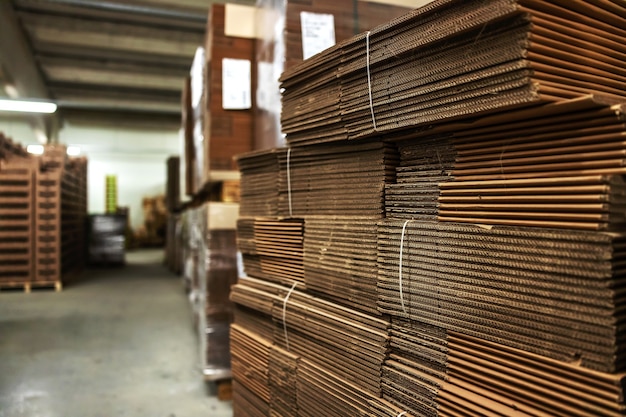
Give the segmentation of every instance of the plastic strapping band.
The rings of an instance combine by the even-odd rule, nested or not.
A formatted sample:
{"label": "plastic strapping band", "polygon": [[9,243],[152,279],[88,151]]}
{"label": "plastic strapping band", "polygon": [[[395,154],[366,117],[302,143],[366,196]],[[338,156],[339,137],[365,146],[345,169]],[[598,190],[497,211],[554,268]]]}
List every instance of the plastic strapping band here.
{"label": "plastic strapping band", "polygon": [[407,225],[411,220],[406,220],[403,225],[400,244],[399,259],[399,291],[401,306],[404,313],[407,314],[404,301],[403,290],[403,251],[405,234]]}
{"label": "plastic strapping band", "polygon": [[294,282],[291,288],[285,297],[283,301],[283,310],[282,314],[284,333],[285,340],[286,346],[286,350],[290,352],[289,345],[287,328],[286,313],[287,303],[290,296],[298,284],[297,280],[296,282]]}
{"label": "plastic strapping band", "polygon": [[406,415],[407,413],[407,411],[405,411],[398,413],[399,414],[395,417],[402,417]]}
{"label": "plastic strapping band", "polygon": [[291,181],[290,168],[290,164],[291,148],[288,148],[287,155],[287,176],[288,194],[289,216],[293,218],[292,200]]}
{"label": "plastic strapping band", "polygon": [[375,117],[373,104],[372,89],[371,77],[370,66],[370,30],[366,34],[366,58],[367,78],[368,82],[369,100],[371,116],[373,125],[375,132],[377,129]]}

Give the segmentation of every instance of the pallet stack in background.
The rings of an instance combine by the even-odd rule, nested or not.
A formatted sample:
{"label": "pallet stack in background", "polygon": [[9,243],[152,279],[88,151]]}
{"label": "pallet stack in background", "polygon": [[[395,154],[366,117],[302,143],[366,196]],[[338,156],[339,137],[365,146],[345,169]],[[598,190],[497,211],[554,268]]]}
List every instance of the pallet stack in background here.
{"label": "pallet stack in background", "polygon": [[23,147],[15,143],[0,133],[0,284],[2,288],[11,287],[28,288],[34,276],[34,254],[35,202],[34,197],[35,183],[38,164],[34,157],[30,156]]}
{"label": "pallet stack in background", "polygon": [[624,185],[626,76],[625,3],[600,0],[581,2],[439,0],[331,48],[283,73],[282,125],[289,147],[240,155],[242,217],[238,222],[239,244],[248,277],[241,278],[230,295],[236,306],[231,334],[235,416],[297,415],[302,416],[569,415],[622,415],[626,412],[622,293],[626,196]]}
{"label": "pallet stack in background", "polygon": [[63,282],[73,279],[84,267],[85,257],[85,226],[87,207],[87,160],[83,158],[67,158],[65,145],[46,145],[41,156],[31,156],[22,148],[0,135],[0,192],[2,199],[0,230],[0,266],[1,286],[5,288],[22,288],[28,292],[33,287],[50,287],[60,291]]}

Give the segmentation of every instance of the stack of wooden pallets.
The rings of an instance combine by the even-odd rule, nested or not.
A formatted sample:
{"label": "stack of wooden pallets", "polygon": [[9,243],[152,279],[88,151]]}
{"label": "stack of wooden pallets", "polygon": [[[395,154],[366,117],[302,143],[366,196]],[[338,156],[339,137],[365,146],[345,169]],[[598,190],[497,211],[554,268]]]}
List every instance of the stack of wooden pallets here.
{"label": "stack of wooden pallets", "polygon": [[87,208],[87,160],[83,158],[67,158],[64,145],[45,145],[43,154],[39,157],[31,156],[21,147],[2,136],[0,140],[1,157],[0,162],[0,257],[0,288],[14,287],[23,289],[28,292],[32,287],[40,287],[61,289],[63,279],[68,279],[83,268],[85,260],[85,219]]}
{"label": "stack of wooden pallets", "polygon": [[33,277],[34,236],[33,231],[34,205],[33,194],[37,165],[35,159],[14,159],[10,161],[0,160],[0,287],[4,288],[19,287],[28,291]]}

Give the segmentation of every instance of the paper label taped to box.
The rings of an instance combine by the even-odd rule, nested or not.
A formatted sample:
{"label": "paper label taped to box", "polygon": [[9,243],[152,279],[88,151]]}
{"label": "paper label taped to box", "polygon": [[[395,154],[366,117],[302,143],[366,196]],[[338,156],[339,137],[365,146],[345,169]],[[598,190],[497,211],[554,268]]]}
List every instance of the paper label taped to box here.
{"label": "paper label taped to box", "polygon": [[224,58],[222,61],[222,107],[226,110],[238,110],[251,108],[251,64],[250,60]]}
{"label": "paper label taped to box", "polygon": [[324,14],[305,12],[300,13],[301,20],[303,59],[307,59],[320,52],[336,44],[335,38],[334,17],[332,14]]}

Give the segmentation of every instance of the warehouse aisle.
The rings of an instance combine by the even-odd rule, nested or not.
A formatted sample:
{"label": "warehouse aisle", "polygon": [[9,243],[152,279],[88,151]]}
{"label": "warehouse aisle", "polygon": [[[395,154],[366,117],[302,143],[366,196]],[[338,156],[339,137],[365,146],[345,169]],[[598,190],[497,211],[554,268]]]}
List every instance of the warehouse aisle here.
{"label": "warehouse aisle", "polygon": [[83,281],[60,292],[38,291],[31,294],[0,292],[0,417],[67,417],[74,416],[97,417],[201,417],[232,416],[232,406],[208,395],[199,374],[197,338],[192,328],[190,308],[179,280],[161,266],[162,250],[128,253],[126,268],[89,270]]}

